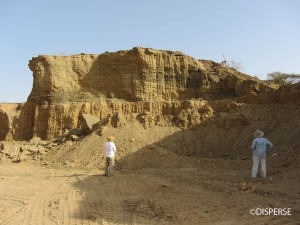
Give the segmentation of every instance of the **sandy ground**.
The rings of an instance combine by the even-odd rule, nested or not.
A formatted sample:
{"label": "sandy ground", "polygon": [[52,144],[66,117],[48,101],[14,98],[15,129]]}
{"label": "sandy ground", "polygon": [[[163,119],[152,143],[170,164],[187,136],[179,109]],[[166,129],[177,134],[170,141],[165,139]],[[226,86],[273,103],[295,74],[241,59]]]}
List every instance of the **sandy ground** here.
{"label": "sandy ground", "polygon": [[[254,181],[249,178],[251,161],[219,160],[197,158],[199,165],[195,167],[162,169],[148,168],[137,170],[129,170],[117,169],[113,177],[105,177],[102,170],[94,169],[52,168],[27,162],[19,163],[0,163],[0,224],[22,224],[26,225],[57,224],[177,224],[299,224],[300,218],[299,179],[287,178],[283,184],[281,180],[281,175],[272,174],[266,179],[259,178]],[[254,208],[292,208],[291,216],[265,216],[251,215],[250,210]],[[276,171],[274,166],[272,172]]]}
{"label": "sandy ground", "polygon": [[[106,127],[101,135],[94,133],[75,141],[67,141],[47,149],[47,153],[42,160],[15,163],[3,156],[0,162],[0,224],[12,225],[93,224],[179,225],[214,224],[222,225],[251,224],[275,225],[290,224],[300,224],[300,156],[299,152],[300,144],[299,136],[300,132],[299,106],[288,106],[276,105],[264,106],[260,105],[254,106],[244,105],[239,112],[234,108],[215,118],[211,124],[204,125],[195,130],[183,130],[173,126],[144,128],[137,120],[118,128]],[[258,127],[262,128],[275,147],[267,157],[267,169],[268,177],[264,179],[259,177],[253,181],[250,177],[252,164],[250,147],[253,132]],[[114,176],[110,177],[103,176],[104,161],[103,146],[108,135],[114,135],[118,151]],[[256,209],[259,214],[261,209],[279,209],[291,210],[290,215],[252,215],[249,210]]]}

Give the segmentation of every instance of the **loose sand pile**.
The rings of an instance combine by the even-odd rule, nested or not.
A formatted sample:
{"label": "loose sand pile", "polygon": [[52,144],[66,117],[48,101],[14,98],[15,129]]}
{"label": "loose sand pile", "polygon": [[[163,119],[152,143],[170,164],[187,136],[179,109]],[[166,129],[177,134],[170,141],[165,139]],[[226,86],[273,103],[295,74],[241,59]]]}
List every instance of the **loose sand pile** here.
{"label": "loose sand pile", "polygon": [[[13,163],[8,160],[2,160],[0,166],[0,199],[1,224],[134,224],[270,224],[297,224],[300,219],[300,206],[299,189],[300,185],[299,150],[300,145],[299,106],[283,105],[245,105],[229,107],[222,114],[194,129],[182,129],[169,125],[145,127],[139,120],[134,119],[115,128],[109,125],[101,127],[101,135],[98,131],[75,140],[61,140],[55,144],[51,142],[45,143],[46,155],[35,160],[30,160],[19,163]],[[250,179],[251,161],[250,147],[253,131],[258,128],[263,129],[268,139],[274,143],[274,149],[267,157],[267,167],[268,177],[264,179],[259,177],[255,180]],[[103,177],[104,160],[103,145],[108,135],[114,135],[118,151],[114,177]],[[252,208],[291,208],[292,216],[257,216],[249,214]]]}

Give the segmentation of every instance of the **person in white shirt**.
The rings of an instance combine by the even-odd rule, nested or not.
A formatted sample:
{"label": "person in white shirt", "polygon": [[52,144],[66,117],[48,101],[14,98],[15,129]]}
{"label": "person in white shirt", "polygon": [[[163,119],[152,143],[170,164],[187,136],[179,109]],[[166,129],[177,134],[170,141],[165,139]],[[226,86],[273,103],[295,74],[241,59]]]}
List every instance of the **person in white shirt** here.
{"label": "person in white shirt", "polygon": [[112,174],[113,169],[115,160],[115,154],[117,150],[115,145],[113,141],[114,138],[113,137],[109,137],[108,136],[107,141],[104,145],[105,155],[106,159],[105,176],[111,176]]}

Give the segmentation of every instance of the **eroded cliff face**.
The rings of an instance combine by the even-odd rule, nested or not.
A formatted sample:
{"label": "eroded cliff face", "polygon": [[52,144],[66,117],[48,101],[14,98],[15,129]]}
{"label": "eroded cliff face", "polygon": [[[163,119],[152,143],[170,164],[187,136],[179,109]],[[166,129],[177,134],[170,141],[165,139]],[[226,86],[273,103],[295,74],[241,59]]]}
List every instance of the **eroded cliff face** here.
{"label": "eroded cliff face", "polygon": [[196,60],[180,52],[172,51],[163,51],[146,48],[133,48],[132,50],[109,53],[107,52],[99,55],[91,54],[81,54],[69,56],[48,56],[42,55],[32,59],[28,64],[33,73],[34,80],[32,90],[27,102],[23,108],[13,132],[15,139],[30,139],[35,136],[45,139],[50,139],[63,134],[66,129],[80,128],[80,115],[89,114],[97,116],[99,121],[117,113],[121,115],[139,118],[146,124],[172,124],[187,128],[202,123],[206,118],[214,115],[214,109],[210,106],[210,102],[226,100],[257,103],[275,103],[280,99],[275,89],[269,84],[212,61],[202,60]]}
{"label": "eroded cliff face", "polygon": [[90,101],[101,97],[122,99],[128,101],[178,101],[197,98],[219,99],[225,97],[236,97],[243,96],[252,92],[268,92],[272,90],[268,84],[258,81],[251,77],[220,65],[211,61],[197,60],[180,52],[164,51],[160,51],[147,48],[135,48],[128,51],[122,51],[97,55],[84,54],[69,56],[39,56],[30,60],[29,67],[33,71],[34,81],[33,88],[28,100],[29,102],[43,104],[53,104],[71,102]]}
{"label": "eroded cliff face", "polygon": [[63,103],[65,104],[47,104],[41,105],[33,103],[26,103],[19,118],[19,122],[15,134],[15,139],[23,139],[28,140],[35,136],[37,136],[43,139],[51,139],[59,136],[65,133],[65,130],[70,130],[74,128],[81,128],[80,119],[79,119],[82,114],[90,114],[98,117],[99,121],[117,113],[127,116],[133,115],[136,116],[140,113],[147,111],[154,115],[174,115],[180,110],[180,103],[174,102],[130,102],[120,101],[116,99],[99,99],[98,101]]}
{"label": "eroded cliff face", "polygon": [[0,109],[0,129],[1,127],[0,132],[0,140],[6,139],[5,138],[9,131],[10,127],[10,122],[8,114],[4,111]]}
{"label": "eroded cliff face", "polygon": [[0,140],[11,140],[15,137],[14,136],[15,129],[18,124],[18,119],[19,117],[24,104],[22,103],[1,103],[0,106]]}

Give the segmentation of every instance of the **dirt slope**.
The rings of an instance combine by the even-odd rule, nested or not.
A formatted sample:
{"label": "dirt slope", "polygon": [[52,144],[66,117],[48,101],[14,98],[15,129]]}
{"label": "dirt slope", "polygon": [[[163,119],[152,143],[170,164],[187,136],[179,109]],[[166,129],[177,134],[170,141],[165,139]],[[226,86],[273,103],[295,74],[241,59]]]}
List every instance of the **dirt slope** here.
{"label": "dirt slope", "polygon": [[[107,136],[114,135],[118,150],[117,158],[119,159],[118,166],[124,169],[138,169],[148,167],[157,167],[170,168],[178,165],[172,163],[173,158],[180,156],[186,156],[227,159],[235,159],[246,160],[251,159],[251,153],[249,149],[253,138],[252,135],[254,130],[261,129],[265,132],[265,136],[271,140],[275,147],[271,153],[277,160],[292,160],[284,155],[287,153],[292,154],[299,149],[300,143],[300,108],[296,105],[281,105],[273,104],[263,105],[243,104],[237,105],[227,104],[223,106],[210,118],[194,128],[190,129],[181,129],[172,125],[164,124],[161,126],[152,126],[145,128],[144,124],[135,119],[119,127],[115,128],[109,125],[102,128],[101,135],[97,131],[78,141],[68,141],[51,150],[51,154],[46,159],[49,163],[53,162],[53,164],[65,163],[73,167],[83,166],[89,168],[103,167],[103,152],[102,148]],[[166,160],[161,157],[166,155],[168,156]]]}
{"label": "dirt slope", "polygon": [[[145,128],[143,124],[136,120],[116,128],[109,126],[103,127],[100,137],[97,132],[76,141],[66,141],[53,148],[44,160],[35,163],[31,162],[17,164],[5,163],[0,164],[0,199],[1,224],[135,224],[139,225],[158,224],[272,224],[297,224],[300,219],[300,170],[298,161],[300,160],[299,147],[299,105],[242,105],[224,110],[224,114],[193,130],[183,130],[173,126],[160,127],[156,126]],[[262,128],[268,137],[274,144],[274,148],[267,160],[268,179],[250,179],[251,161],[251,153],[249,149],[252,139],[252,133],[255,128]],[[104,160],[102,147],[107,135],[115,135],[118,151],[115,175],[111,177],[103,177]],[[254,208],[291,208],[292,216],[252,216],[249,211]]]}

